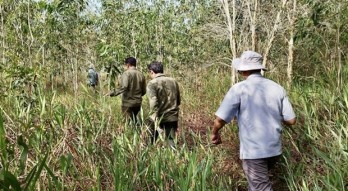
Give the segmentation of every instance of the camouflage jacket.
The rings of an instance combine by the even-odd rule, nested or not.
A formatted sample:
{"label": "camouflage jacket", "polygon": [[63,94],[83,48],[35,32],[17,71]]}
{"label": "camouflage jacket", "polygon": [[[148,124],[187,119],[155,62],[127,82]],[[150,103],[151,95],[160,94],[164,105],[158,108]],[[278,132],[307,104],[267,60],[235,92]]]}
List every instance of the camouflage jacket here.
{"label": "camouflage jacket", "polygon": [[147,89],[147,95],[149,99],[150,108],[151,114],[150,119],[154,121],[159,120],[162,122],[169,122],[178,121],[179,111],[179,106],[181,101],[180,97],[180,93],[178,84],[173,78],[167,77],[163,74],[157,74],[155,78],[148,82]]}
{"label": "camouflage jacket", "polygon": [[144,75],[134,67],[131,67],[122,74],[121,77],[118,88],[113,92],[109,95],[112,96],[116,96],[120,94],[122,94],[122,106],[129,107],[137,107],[141,106],[142,100],[142,96],[145,95],[146,91],[146,83]]}

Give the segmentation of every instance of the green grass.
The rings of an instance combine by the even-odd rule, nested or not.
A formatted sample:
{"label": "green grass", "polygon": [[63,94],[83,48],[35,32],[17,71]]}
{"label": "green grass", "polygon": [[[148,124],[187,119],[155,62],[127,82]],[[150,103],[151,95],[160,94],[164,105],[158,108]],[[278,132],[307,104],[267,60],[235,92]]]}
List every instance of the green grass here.
{"label": "green grass", "polygon": [[[32,96],[15,89],[9,90],[0,105],[0,151],[1,155],[0,186],[3,190],[239,190],[245,189],[247,184],[239,160],[237,129],[234,125],[227,125],[222,131],[223,144],[218,146],[210,145],[210,129],[216,110],[230,86],[229,71],[223,72],[212,69],[208,71],[203,71],[187,80],[178,76],[181,87],[183,100],[180,116],[180,128],[178,136],[178,149],[174,151],[161,141],[154,145],[146,146],[146,136],[142,133],[135,131],[133,126],[123,121],[120,111],[120,98],[103,97],[107,90],[102,88],[95,94],[81,84],[76,98],[73,93],[47,91],[40,85]],[[298,124],[291,128],[285,128],[283,133],[284,149],[284,159],[282,176],[290,190],[346,190],[348,182],[348,132],[347,128],[348,89],[342,92],[331,91],[330,86],[323,83],[295,83],[289,95],[298,115]],[[147,119],[148,103],[145,96],[141,119]],[[147,128],[142,124],[141,129]]]}

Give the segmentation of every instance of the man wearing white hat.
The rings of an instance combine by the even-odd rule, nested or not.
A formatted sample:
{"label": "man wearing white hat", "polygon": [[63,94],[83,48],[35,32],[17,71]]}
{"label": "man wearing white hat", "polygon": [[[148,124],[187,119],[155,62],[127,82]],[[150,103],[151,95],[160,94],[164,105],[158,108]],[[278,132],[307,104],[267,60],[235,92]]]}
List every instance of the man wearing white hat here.
{"label": "man wearing white hat", "polygon": [[233,59],[232,65],[242,76],[244,80],[232,86],[225,96],[220,106],[215,114],[216,118],[214,121],[211,138],[213,144],[217,144],[221,143],[221,139],[219,131],[226,123],[230,123],[235,117],[238,123],[240,144],[240,157],[244,172],[248,180],[248,191],[269,191],[273,189],[268,174],[269,170],[282,153],[281,140],[282,124],[289,125],[294,125],[297,121],[291,104],[283,87],[271,80],[267,79],[261,75],[261,70],[267,70],[262,64],[262,56],[256,52],[250,51],[244,51],[240,58]]}

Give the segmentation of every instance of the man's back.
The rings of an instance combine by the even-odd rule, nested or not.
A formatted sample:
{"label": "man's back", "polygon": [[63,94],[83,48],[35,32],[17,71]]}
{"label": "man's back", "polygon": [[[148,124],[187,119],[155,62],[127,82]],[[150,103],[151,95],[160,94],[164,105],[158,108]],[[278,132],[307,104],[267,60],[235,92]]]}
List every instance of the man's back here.
{"label": "man's back", "polygon": [[240,83],[239,88],[241,88],[241,92],[240,111],[239,116],[242,120],[247,121],[247,119],[254,119],[249,121],[253,127],[264,126],[266,123],[268,126],[277,127],[281,126],[281,123],[283,119],[283,114],[282,110],[283,106],[283,101],[286,97],[285,90],[281,86],[274,82],[265,78],[260,75],[251,75],[245,80]]}
{"label": "man's back", "polygon": [[98,79],[98,74],[95,70],[94,68],[89,68],[87,78],[88,76],[88,85],[93,86],[94,86],[98,85],[99,77]]}
{"label": "man's back", "polygon": [[239,132],[241,143],[240,155],[241,159],[245,159],[264,158],[281,154],[281,143],[280,139],[282,128],[282,121],[290,119],[294,117],[293,111],[285,91],[281,86],[259,74],[251,75],[245,80],[233,86],[228,93],[216,114],[229,122],[232,117],[237,116],[238,120]]}
{"label": "man's back", "polygon": [[180,93],[179,88],[177,82],[173,78],[167,77],[163,74],[159,74],[159,75],[148,83],[147,91],[149,95],[150,101],[150,107],[156,110],[158,117],[162,119],[161,121],[164,122],[178,121],[179,110],[180,100]]}
{"label": "man's back", "polygon": [[219,130],[227,123],[236,117],[238,122],[240,145],[240,159],[242,159],[242,167],[248,181],[248,190],[272,190],[272,183],[269,177],[269,171],[274,165],[282,153],[281,140],[282,123],[293,126],[296,122],[296,117],[285,91],[279,84],[265,78],[261,75],[261,71],[267,71],[264,65],[262,55],[253,51],[244,51],[240,57],[232,60],[233,67],[241,76],[244,80],[232,86],[224,98],[219,108],[216,113],[216,118],[214,121],[211,139],[213,144],[219,144],[222,142]]}
{"label": "man's back", "polygon": [[122,105],[125,106],[130,107],[134,107],[141,106],[142,98],[143,94],[144,96],[146,92],[146,84],[144,75],[139,71],[135,68],[130,68],[122,74],[121,79],[121,87],[124,88],[122,96]]}

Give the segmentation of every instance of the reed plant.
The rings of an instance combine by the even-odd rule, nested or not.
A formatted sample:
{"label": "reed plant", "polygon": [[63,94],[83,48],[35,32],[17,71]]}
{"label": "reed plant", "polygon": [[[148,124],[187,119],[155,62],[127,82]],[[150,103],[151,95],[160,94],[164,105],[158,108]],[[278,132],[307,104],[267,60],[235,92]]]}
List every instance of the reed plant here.
{"label": "reed plant", "polygon": [[[96,92],[82,85],[77,94],[58,91],[46,91],[39,85],[35,93],[30,97],[14,90],[9,90],[6,97],[1,100],[0,131],[0,186],[2,190],[206,190],[245,190],[247,185],[239,158],[237,128],[235,124],[229,124],[222,130],[223,144],[216,146],[210,144],[210,129],[215,112],[230,86],[229,72],[220,71],[215,68],[210,68],[194,76],[194,80],[186,80],[178,76],[182,92],[182,101],[177,142],[177,148],[173,151],[162,139],[152,146],[146,139],[146,125],[142,123],[137,126],[124,120],[120,110],[120,98],[103,97],[106,90],[102,87]],[[292,128],[283,127],[284,152],[281,172],[274,177],[282,181],[287,190],[346,190],[348,182],[348,136],[347,125],[348,91],[331,91],[330,86],[322,81],[314,84],[299,82],[288,92],[298,117],[298,124]],[[148,109],[146,97],[139,117],[142,122],[147,118]]]}

